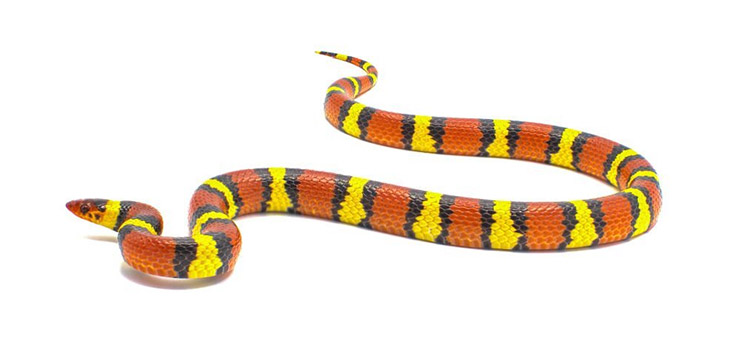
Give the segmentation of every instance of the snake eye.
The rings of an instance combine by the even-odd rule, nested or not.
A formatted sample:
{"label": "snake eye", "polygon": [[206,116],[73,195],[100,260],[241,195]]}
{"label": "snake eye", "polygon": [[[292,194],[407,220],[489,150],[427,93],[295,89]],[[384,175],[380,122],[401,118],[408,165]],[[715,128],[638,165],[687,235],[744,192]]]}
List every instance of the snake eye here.
{"label": "snake eye", "polygon": [[106,205],[104,204],[99,204],[98,206],[97,204],[97,209],[101,212],[105,212],[106,208]]}
{"label": "snake eye", "polygon": [[81,205],[80,210],[81,214],[87,214],[90,210],[90,205],[86,203]]}

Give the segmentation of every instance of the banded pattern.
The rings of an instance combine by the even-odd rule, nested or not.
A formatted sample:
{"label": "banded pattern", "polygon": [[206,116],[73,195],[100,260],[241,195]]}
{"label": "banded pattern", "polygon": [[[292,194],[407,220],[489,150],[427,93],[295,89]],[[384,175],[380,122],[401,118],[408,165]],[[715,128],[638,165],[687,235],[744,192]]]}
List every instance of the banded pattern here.
{"label": "banded pattern", "polygon": [[[624,240],[645,233],[655,225],[661,204],[661,192],[656,172],[644,158],[633,150],[610,140],[569,128],[513,120],[450,118],[396,113],[369,107],[355,101],[357,97],[367,92],[377,80],[377,69],[361,59],[329,52],[317,53],[349,62],[365,70],[366,76],[340,78],[330,86],[324,103],[325,115],[330,123],[347,134],[374,143],[397,148],[424,152],[519,159],[546,163],[582,172],[600,179],[616,187],[620,193],[601,198],[554,203],[478,200],[407,189],[410,200],[407,204],[406,219],[402,232],[372,226],[376,229],[429,241],[461,246],[513,250],[543,250],[587,247]],[[366,122],[356,122],[363,111],[367,111]]]}
{"label": "banded pattern", "polygon": [[260,212],[283,212],[323,218],[401,236],[448,245],[477,248],[521,251],[536,250],[557,250],[595,246],[625,240],[642,234],[654,227],[661,205],[661,194],[657,174],[648,162],[633,150],[609,140],[576,130],[534,123],[506,120],[449,118],[393,113],[365,106],[353,100],[371,89],[377,81],[377,69],[364,60],[340,54],[318,52],[361,67],[368,75],[339,79],[329,87],[325,101],[325,116],[331,124],[349,135],[378,144],[424,152],[531,160],[571,169],[594,176],[618,188],[620,192],[606,197],[565,202],[517,202],[467,198],[408,188],[345,175],[293,168],[262,168],[231,172],[209,179],[199,186],[191,199],[189,221],[190,237],[161,237],[163,224],[160,214],[152,207],[138,202],[91,199],[71,201],[66,207],[78,216],[116,231],[124,260],[137,270],[156,275],[183,278],[195,278],[215,276],[232,270],[240,250],[241,238],[233,218]]}

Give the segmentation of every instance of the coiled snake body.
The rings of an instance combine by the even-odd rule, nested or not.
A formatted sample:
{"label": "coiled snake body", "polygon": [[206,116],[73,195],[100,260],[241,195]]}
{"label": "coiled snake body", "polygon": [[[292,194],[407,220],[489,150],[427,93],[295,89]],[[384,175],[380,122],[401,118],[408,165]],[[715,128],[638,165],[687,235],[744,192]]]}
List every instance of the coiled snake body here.
{"label": "coiled snake body", "polygon": [[620,192],[605,197],[565,202],[521,202],[475,199],[412,189],[355,177],[310,170],[286,168],[262,168],[231,172],[209,179],[197,189],[190,202],[189,225],[191,237],[162,237],[162,218],[157,210],[143,203],[97,199],[74,200],[66,205],[75,215],[117,231],[119,244],[125,261],[135,269],[150,274],[180,278],[209,277],[232,271],[240,251],[241,237],[233,218],[259,212],[287,212],[333,220],[392,234],[448,245],[477,248],[524,251],[529,250],[557,250],[595,246],[629,239],[649,231],[655,225],[661,204],[661,193],[656,173],[647,160],[631,149],[610,140],[567,128],[527,122],[485,119],[447,118],[389,112],[365,106],[353,100],[373,87],[378,77],[376,67],[358,58],[327,52],[317,52],[359,66],[368,75],[338,79],[329,88],[324,102],[326,118],[333,126],[354,137],[392,147],[425,152],[520,159],[552,164],[585,173],[613,185]]}

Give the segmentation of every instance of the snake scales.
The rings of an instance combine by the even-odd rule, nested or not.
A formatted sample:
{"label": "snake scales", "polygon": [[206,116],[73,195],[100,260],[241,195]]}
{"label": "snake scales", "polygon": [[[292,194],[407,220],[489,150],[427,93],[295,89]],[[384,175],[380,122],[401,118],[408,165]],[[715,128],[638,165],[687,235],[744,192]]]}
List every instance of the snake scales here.
{"label": "snake scales", "polygon": [[233,218],[260,212],[286,212],[328,219],[392,234],[443,244],[476,248],[523,251],[532,250],[558,250],[596,246],[630,239],[649,231],[656,222],[661,207],[661,191],[656,173],[647,160],[631,149],[610,140],[572,129],[535,123],[505,120],[433,117],[389,112],[365,106],[354,99],[372,89],[378,78],[377,70],[370,63],[354,57],[327,52],[317,52],[361,67],[367,75],[338,79],[328,89],[324,104],[326,118],[333,126],[350,135],[371,142],[397,148],[424,152],[519,159],[545,163],[575,170],[595,177],[617,188],[618,193],[600,198],[562,202],[521,202],[475,199],[407,188],[356,177],[310,170],[286,168],[259,168],[226,173],[207,180],[196,190],[190,202],[189,217],[190,237],[162,237],[162,217],[155,208],[139,202],[96,199],[73,200],[66,207],[77,216],[116,231],[123,258],[130,266],[145,273],[176,278],[201,278],[227,273],[233,269],[241,248],[241,236]]}

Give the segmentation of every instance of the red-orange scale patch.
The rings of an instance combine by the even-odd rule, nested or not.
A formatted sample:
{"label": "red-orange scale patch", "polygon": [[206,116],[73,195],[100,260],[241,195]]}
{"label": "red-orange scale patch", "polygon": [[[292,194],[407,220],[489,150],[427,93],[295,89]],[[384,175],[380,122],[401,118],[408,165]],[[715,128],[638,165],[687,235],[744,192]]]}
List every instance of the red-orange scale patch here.
{"label": "red-orange scale patch", "polygon": [[190,203],[189,212],[189,217],[192,217],[195,211],[200,207],[207,205],[212,205],[218,208],[224,212],[228,212],[223,196],[218,196],[222,194],[212,192],[205,190],[199,189],[193,195]]}
{"label": "red-orange scale patch", "polygon": [[175,257],[175,242],[173,238],[158,236],[154,236],[147,232],[134,229],[133,231],[125,235],[122,244],[122,253],[124,258],[127,263],[137,270],[151,274],[170,277],[177,277],[173,265],[173,261]]}
{"label": "red-orange scale patch", "polygon": [[263,188],[261,178],[254,170],[243,170],[229,173],[231,179],[237,186],[237,191],[242,203],[239,215],[243,215],[260,211],[263,200]]}
{"label": "red-orange scale patch", "polygon": [[480,149],[482,144],[481,139],[483,135],[479,127],[481,122],[477,119],[453,118],[447,118],[444,127],[445,133],[442,137],[443,143],[441,147],[444,153],[448,154],[465,155],[470,155],[474,156],[478,155]]}
{"label": "red-orange scale patch", "polygon": [[532,250],[545,250],[556,249],[559,245],[565,241],[563,234],[566,228],[563,224],[564,216],[562,207],[556,203],[547,202],[541,203],[533,203],[527,203],[527,208],[525,215],[527,219],[524,224],[529,228],[526,233],[527,241],[526,245]]}
{"label": "red-orange scale patch", "polygon": [[370,224],[373,229],[395,235],[406,236],[404,226],[406,223],[406,214],[408,210],[408,205],[410,201],[409,190],[410,189],[389,184],[382,184],[377,190],[372,209],[373,213],[370,219]]}
{"label": "red-orange scale patch", "polygon": [[356,78],[359,83],[360,87],[359,94],[360,96],[370,90],[373,86],[369,77],[367,76],[359,76],[361,77],[356,77]]}
{"label": "red-orange scale patch", "polygon": [[329,94],[326,99],[324,107],[325,111],[326,118],[334,127],[339,128],[339,118],[340,110],[344,103],[348,98],[344,94],[335,92]]}
{"label": "red-orange scale patch", "polygon": [[588,139],[582,148],[582,151],[578,154],[579,161],[577,165],[582,172],[592,175],[600,179],[604,179],[603,174],[605,163],[609,154],[618,143],[596,136]]}
{"label": "red-orange scale patch", "polygon": [[451,224],[448,226],[449,234],[446,241],[451,245],[466,247],[482,248],[482,237],[481,218],[479,200],[461,197],[457,197],[451,207],[452,214],[450,216]]}
{"label": "red-orange scale patch", "polygon": [[631,212],[631,205],[629,200],[622,195],[614,195],[598,199],[602,202],[601,210],[604,215],[603,219],[606,223],[603,229],[603,235],[600,240],[600,245],[625,239],[632,232],[632,222],[633,218]]}
{"label": "red-orange scale patch", "polygon": [[380,110],[376,110],[371,116],[367,129],[367,140],[376,143],[398,148],[403,148],[402,137],[402,124],[403,114],[388,112]]}
{"label": "red-orange scale patch", "polygon": [[546,157],[545,151],[548,148],[549,134],[552,130],[552,126],[537,123],[523,122],[520,126],[519,138],[516,143],[517,146],[514,153],[513,157],[519,159],[529,160],[541,162],[545,161]]}
{"label": "red-orange scale patch", "polygon": [[309,170],[305,170],[298,178],[299,183],[297,187],[298,191],[298,209],[301,214],[308,215],[328,219],[332,219],[332,211],[333,207],[332,200],[334,194],[336,174]]}

